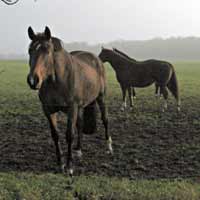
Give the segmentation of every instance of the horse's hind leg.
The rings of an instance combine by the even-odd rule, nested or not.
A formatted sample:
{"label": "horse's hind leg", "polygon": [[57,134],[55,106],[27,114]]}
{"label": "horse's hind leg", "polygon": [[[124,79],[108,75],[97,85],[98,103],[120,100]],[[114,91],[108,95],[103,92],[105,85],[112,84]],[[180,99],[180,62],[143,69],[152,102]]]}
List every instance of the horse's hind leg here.
{"label": "horse's hind leg", "polygon": [[126,93],[127,87],[121,84],[120,85],[122,90],[122,94],[123,102],[120,110],[122,111],[126,111],[125,110],[127,106],[126,101]]}
{"label": "horse's hind leg", "polygon": [[134,87],[132,87],[132,93],[133,99],[136,99],[136,93]]}
{"label": "horse's hind leg", "polygon": [[105,130],[105,135],[108,147],[108,153],[113,154],[112,144],[112,140],[110,135],[108,131],[108,122],[107,109],[105,103],[104,94],[100,94],[98,98],[97,97],[97,102],[99,106],[101,113],[101,119],[102,119]]}
{"label": "horse's hind leg", "polygon": [[64,173],[64,167],[65,167],[63,159],[63,154],[59,140],[59,137],[57,127],[57,120],[56,113],[52,114],[46,114],[48,120],[50,125],[51,133],[52,138],[55,144],[56,149],[57,161],[57,162],[60,167],[61,172]]}
{"label": "horse's hind leg", "polygon": [[163,95],[164,99],[164,104],[162,110],[163,112],[167,109],[168,105],[167,106],[168,92],[166,86],[162,86],[160,87],[160,91]]}
{"label": "horse's hind leg", "polygon": [[155,83],[155,97],[158,98],[159,96],[160,100],[162,98],[162,94],[161,89],[158,83]]}

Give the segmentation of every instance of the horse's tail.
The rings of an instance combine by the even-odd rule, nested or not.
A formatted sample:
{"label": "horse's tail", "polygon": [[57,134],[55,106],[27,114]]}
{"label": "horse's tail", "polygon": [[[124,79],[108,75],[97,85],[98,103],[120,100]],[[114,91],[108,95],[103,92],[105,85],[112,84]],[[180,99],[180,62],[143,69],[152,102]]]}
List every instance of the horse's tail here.
{"label": "horse's tail", "polygon": [[180,96],[178,82],[176,74],[174,69],[173,67],[173,71],[170,79],[167,85],[168,88],[177,101],[178,110],[180,110]]}
{"label": "horse's tail", "polygon": [[96,101],[93,102],[84,108],[83,115],[83,133],[88,134],[92,134],[96,131],[97,125],[96,126],[97,112],[97,108]]}

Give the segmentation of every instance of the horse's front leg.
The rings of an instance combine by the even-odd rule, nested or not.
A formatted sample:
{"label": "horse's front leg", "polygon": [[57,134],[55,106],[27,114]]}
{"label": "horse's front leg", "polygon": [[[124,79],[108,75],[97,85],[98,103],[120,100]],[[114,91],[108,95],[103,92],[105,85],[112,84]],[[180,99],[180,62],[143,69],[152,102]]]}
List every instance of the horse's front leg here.
{"label": "horse's front leg", "polygon": [[51,135],[53,140],[55,144],[56,149],[57,161],[57,162],[60,167],[61,172],[64,173],[64,167],[65,167],[63,159],[63,154],[59,140],[59,138],[57,126],[57,120],[56,113],[51,114],[47,113],[45,113],[49,122],[51,131]]}
{"label": "horse's front leg", "polygon": [[77,156],[80,157],[82,156],[82,152],[81,148],[82,138],[83,134],[82,136],[83,121],[83,116],[82,109],[80,109],[78,110],[77,125],[77,131],[78,135],[77,142],[76,150],[75,148]]}
{"label": "horse's front leg", "polygon": [[72,157],[72,146],[73,142],[74,134],[76,130],[76,126],[78,110],[78,106],[76,105],[71,105],[69,109],[68,116],[67,128],[66,135],[66,140],[68,145],[67,162],[67,169],[70,176],[74,175],[73,174],[72,161],[73,158]]}
{"label": "horse's front leg", "polygon": [[155,97],[159,97],[159,86],[156,82],[155,85]]}
{"label": "horse's front leg", "polygon": [[[131,87],[128,87],[128,92],[130,104],[130,108],[132,111],[133,107],[133,103],[132,96]],[[134,89],[133,88],[133,90],[134,90]]]}
{"label": "horse's front leg", "polygon": [[123,102],[121,106],[121,110],[120,108],[121,111],[125,111],[126,107],[127,107],[126,100],[126,93],[127,87],[124,85],[120,84],[122,90],[122,94]]}

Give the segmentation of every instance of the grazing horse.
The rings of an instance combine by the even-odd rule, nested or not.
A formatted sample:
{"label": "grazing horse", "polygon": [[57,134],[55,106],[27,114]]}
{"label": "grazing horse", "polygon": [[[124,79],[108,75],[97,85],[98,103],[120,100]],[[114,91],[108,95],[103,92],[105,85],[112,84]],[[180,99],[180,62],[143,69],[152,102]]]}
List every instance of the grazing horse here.
{"label": "grazing horse", "polygon": [[177,110],[180,111],[180,104],[179,89],[175,71],[173,65],[165,61],[155,60],[149,60],[141,62],[132,60],[131,61],[125,58],[119,54],[109,49],[103,48],[98,57],[104,62],[109,62],[115,71],[117,79],[120,84],[122,90],[123,96],[123,107],[126,108],[126,90],[129,89],[129,96],[131,96],[130,86],[137,87],[146,87],[156,82],[160,88],[162,94],[163,94],[165,101],[163,108],[163,112],[167,108],[167,104],[168,94],[167,87],[177,101]]}
{"label": "grazing horse", "polygon": [[[46,27],[44,32],[36,34],[30,26],[28,29],[28,34],[31,41],[29,48],[29,59],[30,71],[27,77],[27,81],[31,89],[39,89],[39,96],[44,113],[49,121],[52,138],[55,144],[58,165],[63,173],[65,172],[65,167],[63,154],[59,140],[59,136],[58,134],[56,113],[60,111],[66,113],[68,117],[67,122],[66,140],[68,147],[66,162],[67,171],[71,175],[73,174],[72,159],[72,152],[73,136],[77,131],[78,135],[78,140],[76,149],[81,153],[81,142],[82,136],[81,132],[83,131],[90,134],[94,132],[96,124],[96,116],[94,112],[96,112],[96,101],[99,106],[104,127],[106,139],[108,143],[108,149],[111,154],[112,152],[112,141],[108,131],[108,126],[107,109],[105,103],[105,94],[106,84],[105,71],[101,60],[96,56],[88,52],[84,52],[71,54],[66,51],[63,47],[61,40],[51,36],[50,28]],[[88,121],[91,123],[83,123]],[[84,119],[86,116],[87,120]]]}
{"label": "grazing horse", "polygon": [[[126,58],[131,61],[134,61],[135,63],[136,60],[128,56],[128,55],[121,51],[116,48],[113,48],[113,52],[114,50],[115,52],[120,54],[120,55],[125,57],[123,58]],[[155,97],[159,97],[160,96],[161,98],[161,92],[159,95],[159,87],[157,83],[155,83]],[[134,87],[132,87],[132,90],[133,98],[136,98],[136,93],[134,89]]]}

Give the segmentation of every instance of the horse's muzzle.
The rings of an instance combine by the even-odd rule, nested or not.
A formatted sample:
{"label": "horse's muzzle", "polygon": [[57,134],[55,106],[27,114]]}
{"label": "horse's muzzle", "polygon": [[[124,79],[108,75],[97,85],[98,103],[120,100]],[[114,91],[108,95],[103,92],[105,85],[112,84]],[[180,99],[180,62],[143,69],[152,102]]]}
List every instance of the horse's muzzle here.
{"label": "horse's muzzle", "polygon": [[30,73],[27,77],[27,82],[31,89],[36,90],[40,88],[37,87],[39,82],[39,78],[36,76],[31,76]]}

